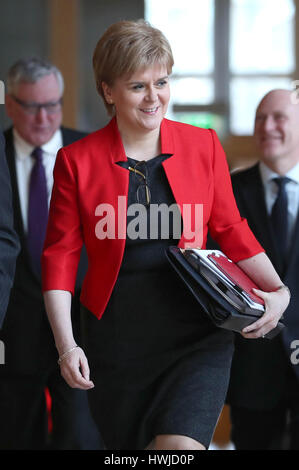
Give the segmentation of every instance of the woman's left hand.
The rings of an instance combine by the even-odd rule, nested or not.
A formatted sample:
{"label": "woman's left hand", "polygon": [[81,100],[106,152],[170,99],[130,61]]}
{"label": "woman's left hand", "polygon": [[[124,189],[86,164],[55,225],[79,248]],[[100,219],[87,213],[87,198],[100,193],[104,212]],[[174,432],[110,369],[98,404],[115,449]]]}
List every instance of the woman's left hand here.
{"label": "woman's left hand", "polygon": [[248,339],[252,338],[252,339],[264,337],[268,333],[277,326],[279,320],[288,306],[290,299],[289,293],[287,289],[280,289],[276,291],[272,292],[265,292],[258,289],[253,289],[253,292],[264,300],[265,304],[265,312],[260,319],[243,329],[241,333],[243,337]]}

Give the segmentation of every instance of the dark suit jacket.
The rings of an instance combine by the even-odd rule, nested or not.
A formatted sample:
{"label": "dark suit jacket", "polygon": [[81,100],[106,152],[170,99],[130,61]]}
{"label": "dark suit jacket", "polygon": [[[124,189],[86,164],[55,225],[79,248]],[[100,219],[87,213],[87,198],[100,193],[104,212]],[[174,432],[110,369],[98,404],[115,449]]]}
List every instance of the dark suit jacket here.
{"label": "dark suit jacket", "polygon": [[[4,369],[8,372],[26,374],[37,373],[48,370],[50,365],[55,363],[57,359],[57,352],[53,341],[53,337],[45,311],[41,287],[41,281],[32,269],[26,243],[26,236],[23,225],[18,189],[12,128],[5,131],[7,160],[11,178],[15,225],[21,244],[21,250],[17,260],[15,277],[6,316],[0,336],[6,346],[6,357]],[[73,313],[75,328],[75,335],[78,334],[79,322],[79,301],[80,287],[87,268],[87,256],[83,252],[78,271],[76,289],[73,301]],[[62,127],[63,145],[67,145],[81,138],[87,134]]]}
{"label": "dark suit jacket", "polygon": [[[290,305],[284,315],[286,327],[280,335],[272,340],[259,339],[255,340],[244,339],[241,335],[236,335],[236,348],[232,366],[231,380],[228,397],[228,402],[235,405],[259,409],[271,408],[276,405],[285,387],[287,369],[291,366],[290,357],[294,350],[290,348],[292,341],[299,338],[299,295],[298,286],[299,264],[299,217],[297,220],[292,243],[286,269],[283,272],[279,249],[276,245],[266,208],[262,181],[257,164],[253,167],[232,175],[232,180],[234,192],[241,215],[247,218],[250,227],[268,255],[285,284],[289,286],[292,294]],[[291,365],[292,366],[299,380],[299,365]]]}
{"label": "dark suit jacket", "polygon": [[10,292],[13,282],[15,270],[16,258],[19,252],[19,243],[17,235],[13,227],[13,216],[12,199],[10,179],[5,156],[5,142],[2,132],[0,132],[0,329],[3,322],[9,299]]}

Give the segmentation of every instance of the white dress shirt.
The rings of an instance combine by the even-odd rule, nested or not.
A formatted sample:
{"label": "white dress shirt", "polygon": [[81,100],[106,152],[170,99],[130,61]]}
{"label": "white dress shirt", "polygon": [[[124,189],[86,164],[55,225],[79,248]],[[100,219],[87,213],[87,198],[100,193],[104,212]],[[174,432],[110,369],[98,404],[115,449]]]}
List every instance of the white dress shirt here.
{"label": "white dress shirt", "polygon": [[[293,235],[299,207],[299,162],[293,168],[284,175],[291,180],[285,186],[285,188],[288,200],[288,245],[290,242]],[[259,168],[264,188],[266,206],[268,214],[270,215],[278,193],[278,185],[272,179],[282,176],[274,172],[262,162],[259,163]]]}
{"label": "white dress shirt", "polygon": [[[27,143],[14,128],[13,131],[14,143],[16,159],[16,171],[19,194],[22,215],[24,227],[24,230],[27,231],[28,223],[28,210],[29,188],[31,171],[35,162],[31,154],[35,147]],[[42,158],[45,169],[47,183],[48,201],[48,205],[50,202],[53,184],[53,171],[58,150],[63,146],[61,129],[58,129],[47,143],[41,146],[43,152],[43,156]]]}

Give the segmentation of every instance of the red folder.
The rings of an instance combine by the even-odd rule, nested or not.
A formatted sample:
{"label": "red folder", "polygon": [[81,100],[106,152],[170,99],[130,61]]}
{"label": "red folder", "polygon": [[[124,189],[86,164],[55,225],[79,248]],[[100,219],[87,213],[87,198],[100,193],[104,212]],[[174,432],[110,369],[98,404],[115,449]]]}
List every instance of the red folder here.
{"label": "red folder", "polygon": [[[247,326],[253,323],[264,314],[265,308],[263,300],[259,297],[252,293],[252,289],[258,287],[247,275],[243,270],[219,250],[204,250],[193,248],[181,249],[176,246],[169,246],[166,251],[166,255],[170,264],[197,301],[201,307],[201,311],[205,313],[210,320],[217,326],[231,331],[240,332]],[[283,323],[279,321],[276,327],[264,336],[270,339],[276,336],[284,327]]]}
{"label": "red folder", "polygon": [[251,298],[254,302],[264,305],[264,300],[262,299],[252,292],[253,288],[259,289],[259,288],[238,265],[224,255],[220,254],[217,255],[213,253],[208,255],[207,258],[214,263],[219,270],[234,284],[240,288]]}

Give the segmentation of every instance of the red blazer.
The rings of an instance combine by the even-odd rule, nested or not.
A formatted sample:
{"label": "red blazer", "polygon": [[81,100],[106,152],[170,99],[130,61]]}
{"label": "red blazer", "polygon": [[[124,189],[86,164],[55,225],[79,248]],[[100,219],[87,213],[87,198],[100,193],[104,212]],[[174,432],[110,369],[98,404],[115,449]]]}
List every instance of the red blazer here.
{"label": "red blazer", "polygon": [[[81,248],[84,241],[88,253],[89,267],[82,287],[81,302],[85,306],[99,318],[102,316],[116,281],[122,260],[125,246],[126,211],[118,211],[118,196],[128,196],[129,171],[115,163],[127,160],[115,117],[107,126],[60,150],[57,156],[54,172],[54,181],[46,240],[42,258],[43,286],[44,291],[55,289],[74,292],[76,274]],[[161,125],[161,152],[173,155],[162,163],[175,199],[180,208],[185,204],[203,204],[203,248],[205,247],[208,228],[215,240],[229,257],[235,261],[251,257],[263,250],[250,230],[245,219],[241,219],[234,198],[227,164],[224,152],[214,131],[202,129],[164,119]],[[96,226],[101,218],[95,209],[101,204],[109,204],[115,208],[115,233],[124,234],[113,238],[98,239],[96,235]],[[183,234],[178,246],[183,247],[189,242]],[[192,222],[194,228],[194,212]]]}

